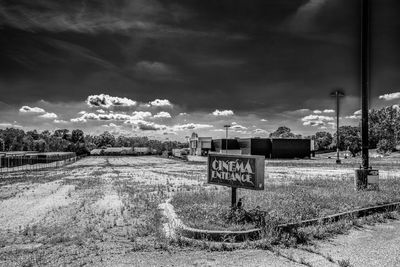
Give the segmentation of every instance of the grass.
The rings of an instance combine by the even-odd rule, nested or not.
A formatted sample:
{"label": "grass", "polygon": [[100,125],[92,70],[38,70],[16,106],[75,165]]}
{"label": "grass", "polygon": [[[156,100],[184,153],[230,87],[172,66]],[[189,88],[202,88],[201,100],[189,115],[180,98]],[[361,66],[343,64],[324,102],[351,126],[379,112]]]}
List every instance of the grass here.
{"label": "grass", "polygon": [[[266,184],[265,191],[258,191],[240,190],[239,197],[244,198],[244,209],[251,210],[258,206],[267,213],[266,220],[267,224],[280,224],[298,222],[302,220],[312,219],[350,210],[391,202],[400,201],[400,180],[394,179],[380,180],[380,191],[373,191],[355,192],[352,179],[333,180],[320,178],[314,179],[298,179],[289,184]],[[177,213],[186,225],[196,228],[214,230],[241,230],[253,228],[255,225],[231,223],[225,216],[230,209],[230,188],[219,190],[202,190],[194,192],[177,192],[174,196],[172,201]]]}

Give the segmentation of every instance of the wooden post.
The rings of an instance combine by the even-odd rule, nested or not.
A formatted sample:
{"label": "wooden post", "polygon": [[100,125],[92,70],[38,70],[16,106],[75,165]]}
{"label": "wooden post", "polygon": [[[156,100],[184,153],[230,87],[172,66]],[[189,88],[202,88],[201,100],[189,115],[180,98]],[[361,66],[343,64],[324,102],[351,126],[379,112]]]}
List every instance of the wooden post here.
{"label": "wooden post", "polygon": [[232,187],[231,200],[231,204],[232,208],[235,208],[236,206],[237,188],[236,187]]}

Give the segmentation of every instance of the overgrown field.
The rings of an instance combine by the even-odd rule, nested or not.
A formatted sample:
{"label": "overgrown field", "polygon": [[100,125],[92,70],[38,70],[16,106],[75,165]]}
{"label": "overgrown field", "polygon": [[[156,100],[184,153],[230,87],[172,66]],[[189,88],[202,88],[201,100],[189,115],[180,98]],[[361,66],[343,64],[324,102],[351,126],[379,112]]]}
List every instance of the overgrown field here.
{"label": "overgrown field", "polygon": [[[337,213],[396,201],[400,201],[400,179],[392,178],[380,180],[380,191],[355,192],[352,178],[344,179],[324,179],[321,175],[314,179],[310,178],[304,179],[295,179],[288,183],[277,184],[268,182],[264,191],[238,190],[238,197],[242,198],[243,208],[249,212],[258,209],[266,214],[266,223],[274,225],[298,222],[302,220],[313,219]],[[178,214],[187,225],[196,228],[214,230],[241,230],[255,228],[255,224],[232,222],[230,210],[230,188],[219,190],[202,190],[195,192],[178,192],[174,197],[172,202]]]}
{"label": "overgrown field", "polygon": [[[173,202],[179,214],[188,225],[210,229],[235,228],[250,228],[254,225],[236,225],[228,224],[221,219],[220,215],[230,207],[229,188],[206,185],[206,165],[202,163],[192,163],[156,157],[89,157],[65,167],[34,172],[18,172],[0,175],[0,266],[65,265],[101,264],[110,265],[115,262],[121,262],[132,253],[169,250],[172,246],[164,236],[162,227],[165,219],[161,215],[158,205],[173,196]],[[244,197],[244,208],[249,210],[258,207],[267,211],[272,221],[277,223],[294,221],[332,213],[352,208],[391,201],[399,198],[400,187],[398,181],[400,175],[398,162],[381,160],[377,161],[381,170],[381,192],[354,193],[352,189],[352,178],[358,162],[351,160],[337,167],[332,159],[317,159],[319,160],[275,161],[266,161],[266,190],[262,192],[239,190],[239,197]]]}
{"label": "overgrown field", "polygon": [[198,188],[204,182],[199,180],[203,173],[204,166],[191,165],[178,161],[152,157],[100,157],[96,158],[86,158],[64,168],[28,173],[12,173],[0,176],[0,265],[20,266],[74,264],[98,264],[110,261],[136,251],[166,250],[169,242],[164,237],[162,226],[163,220],[158,207],[171,193],[189,188]]}

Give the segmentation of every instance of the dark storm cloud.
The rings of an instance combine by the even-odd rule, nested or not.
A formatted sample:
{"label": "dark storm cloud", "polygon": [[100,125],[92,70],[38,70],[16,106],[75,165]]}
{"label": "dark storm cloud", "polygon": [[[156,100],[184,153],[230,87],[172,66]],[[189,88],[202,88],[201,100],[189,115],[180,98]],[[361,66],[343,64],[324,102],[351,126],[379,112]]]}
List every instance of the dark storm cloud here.
{"label": "dark storm cloud", "polygon": [[[333,87],[344,87],[347,95],[358,96],[359,66],[359,1],[339,0],[221,0],[215,1],[193,0],[169,0],[61,1],[45,0],[31,1],[25,0],[11,1],[2,0],[0,4],[0,35],[1,63],[0,86],[4,102],[18,105],[43,99],[56,102],[71,102],[84,101],[88,96],[104,94],[132,99],[144,103],[157,99],[167,99],[189,112],[199,110],[209,113],[216,109],[233,109],[235,113],[250,112],[265,114],[303,108],[305,104],[314,105],[305,108],[329,108],[320,104],[322,99],[327,99]],[[375,34],[386,42],[377,42],[379,60],[378,75],[374,82],[375,87],[382,85],[379,94],[388,93],[388,88],[398,86],[399,59],[391,56],[400,42],[395,32],[398,28],[397,10],[388,6],[398,6],[394,0],[375,1],[377,16],[384,31],[376,30]]]}

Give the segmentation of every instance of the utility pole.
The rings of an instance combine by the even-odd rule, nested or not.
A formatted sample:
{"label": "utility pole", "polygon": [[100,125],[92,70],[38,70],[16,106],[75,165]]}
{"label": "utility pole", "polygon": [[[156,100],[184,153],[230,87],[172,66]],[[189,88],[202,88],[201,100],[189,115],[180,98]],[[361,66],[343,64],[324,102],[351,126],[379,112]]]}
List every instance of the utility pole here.
{"label": "utility pole", "polygon": [[362,0],[362,22],[361,59],[361,87],[362,109],[362,124],[361,128],[362,140],[362,168],[365,170],[369,168],[369,164],[368,127],[368,117],[369,103],[370,81],[370,16],[370,4],[371,6],[370,0]]}
{"label": "utility pole", "polygon": [[232,126],[230,125],[224,125],[225,130],[226,128],[226,134],[225,145],[226,155],[228,152],[227,153],[228,148],[228,129]]}
{"label": "utility pole", "polygon": [[341,162],[339,154],[339,146],[340,142],[339,131],[339,117],[340,111],[339,98],[344,96],[344,93],[338,90],[337,90],[332,93],[331,92],[331,96],[336,97],[336,119],[337,137],[336,143],[337,149],[337,157],[336,162],[337,164],[341,164]]}
{"label": "utility pole", "polygon": [[[236,208],[237,190],[237,188],[233,186],[231,188],[231,206],[232,208]],[[232,126],[230,125],[224,125],[224,127],[226,130],[225,148],[225,154],[228,154],[228,129]]]}
{"label": "utility pole", "polygon": [[361,107],[362,114],[361,125],[362,147],[362,164],[358,170],[356,170],[355,185],[356,190],[363,190],[368,189],[368,185],[372,185],[374,189],[379,189],[379,170],[372,170],[369,165],[369,139],[368,132],[369,128],[368,123],[369,103],[370,83],[370,60],[371,38],[371,25],[370,21],[371,9],[371,0],[361,0],[361,40],[361,95],[362,109]]}

